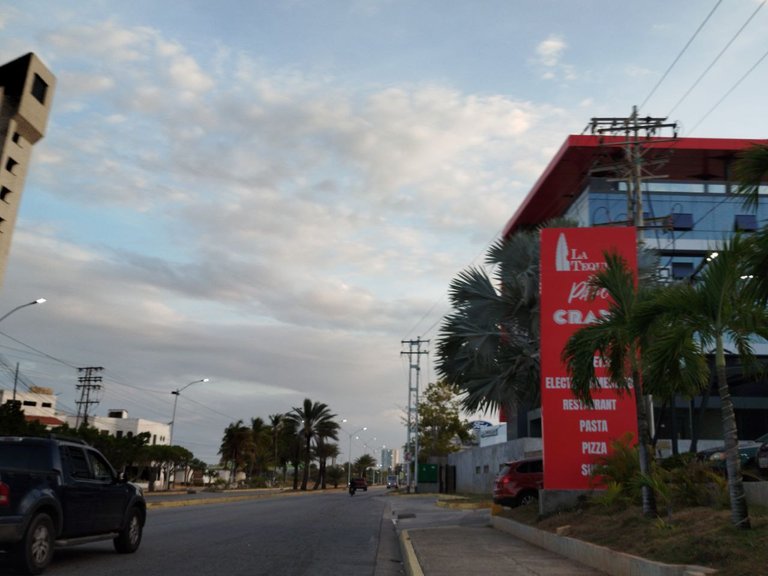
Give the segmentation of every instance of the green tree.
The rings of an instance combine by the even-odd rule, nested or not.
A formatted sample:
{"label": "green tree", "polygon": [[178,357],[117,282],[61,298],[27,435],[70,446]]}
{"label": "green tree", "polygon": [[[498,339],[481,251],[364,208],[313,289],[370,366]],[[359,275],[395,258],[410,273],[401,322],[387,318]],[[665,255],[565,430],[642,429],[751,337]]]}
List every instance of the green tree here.
{"label": "green tree", "polygon": [[367,470],[372,468],[376,466],[377,462],[375,458],[371,455],[366,453],[362,455],[354,461],[353,468],[357,475],[361,477],[365,477]]}
{"label": "green tree", "polygon": [[236,475],[238,470],[246,470],[249,455],[252,449],[253,441],[253,436],[251,428],[244,425],[242,419],[229,425],[225,430],[218,454],[221,456],[220,463],[230,467],[232,483],[236,480]]}
{"label": "green tree", "polygon": [[[443,319],[436,345],[436,370],[441,379],[463,391],[462,406],[469,412],[502,409],[508,418],[507,437],[511,440],[518,435],[514,424],[520,407],[532,406],[538,403],[540,386],[539,299],[539,230],[518,232],[493,244],[486,253],[485,264],[493,268],[492,277],[481,268],[471,266],[453,279],[449,287],[449,298],[453,312]],[[566,219],[554,219],[542,227],[572,227],[578,224]]]}
{"label": "green tree", "polygon": [[301,490],[306,491],[308,483],[312,450],[312,440],[317,437],[319,431],[337,416],[330,411],[326,404],[312,401],[307,397],[301,407],[295,407],[287,416],[296,423],[299,434],[303,441],[303,450],[304,462],[303,476],[301,484]]}
{"label": "green tree", "polygon": [[248,455],[249,461],[249,478],[255,473],[257,477],[261,477],[271,459],[271,431],[262,418],[258,417],[251,419],[251,426],[252,444]]}
{"label": "green tree", "polygon": [[325,420],[318,425],[315,439],[316,443],[315,450],[315,455],[318,460],[318,475],[313,489],[326,488],[326,470],[328,458],[333,458],[339,455],[339,449],[337,444],[329,443],[328,440],[338,440],[338,436],[339,424],[332,420]]}
{"label": "green tree", "polygon": [[761,186],[765,186],[768,180],[768,146],[759,144],[751,147],[741,152],[734,166],[734,173],[739,183],[737,192],[745,197],[744,204],[746,208],[757,208],[759,201],[759,190]]}
{"label": "green tree", "polygon": [[738,434],[735,413],[727,379],[725,345],[735,346],[744,369],[757,369],[759,364],[753,351],[752,340],[754,336],[768,338],[768,316],[764,302],[757,297],[756,286],[750,279],[751,272],[750,259],[754,254],[754,243],[748,239],[736,235],[718,250],[718,255],[703,268],[694,283],[674,285],[661,292],[644,313],[649,317],[663,317],[674,323],[687,325],[695,332],[701,344],[699,350],[702,356],[711,354],[710,350],[714,349],[715,372],[721,409],[732,523],[737,527],[747,529],[751,527],[744,491],[741,464],[738,452]]}
{"label": "green tree", "polygon": [[[737,192],[744,197],[744,208],[749,209],[755,209],[759,206],[760,188],[768,185],[768,145],[755,145],[742,152],[734,166],[734,173],[739,182]],[[752,236],[753,251],[748,258],[749,273],[758,291],[758,296],[764,303],[768,301],[768,275],[764,273],[768,268],[768,226],[763,226]]]}
{"label": "green tree", "polygon": [[419,461],[426,462],[429,457],[440,457],[459,450],[462,443],[468,440],[470,435],[470,426],[467,420],[461,418],[461,403],[457,395],[458,389],[442,380],[428,385],[418,406],[419,428]]}
{"label": "green tree", "polygon": [[[596,322],[577,331],[570,337],[562,353],[562,358],[571,376],[572,390],[575,396],[588,404],[592,404],[591,389],[600,387],[595,372],[594,356],[598,355],[607,361],[609,377],[619,390],[633,390],[638,420],[638,453],[641,473],[649,476],[651,471],[651,457],[648,412],[643,390],[641,359],[642,339],[636,328],[637,305],[642,300],[635,285],[635,278],[623,257],[614,253],[605,253],[606,268],[591,277],[589,285],[595,295],[599,291],[606,291],[611,300],[608,315],[599,318]],[[657,512],[655,497],[650,486],[644,486],[642,491],[643,513],[648,516],[655,516]]]}
{"label": "green tree", "polygon": [[331,466],[327,468],[326,473],[327,478],[328,482],[334,486],[334,488],[338,488],[339,484],[346,478],[346,474],[345,469],[341,466],[335,465],[337,466]]}
{"label": "green tree", "polygon": [[0,435],[29,436],[41,436],[46,434],[46,427],[36,420],[30,421],[26,421],[20,402],[16,402],[10,401],[0,406]]}

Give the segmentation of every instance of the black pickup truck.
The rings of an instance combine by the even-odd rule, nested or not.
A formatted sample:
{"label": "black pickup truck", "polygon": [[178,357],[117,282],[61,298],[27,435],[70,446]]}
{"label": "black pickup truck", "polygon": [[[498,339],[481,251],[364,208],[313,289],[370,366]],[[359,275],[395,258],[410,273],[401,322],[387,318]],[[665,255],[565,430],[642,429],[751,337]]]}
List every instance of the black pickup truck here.
{"label": "black pickup truck", "polygon": [[146,514],[146,504],[141,488],[121,479],[103,455],[82,441],[52,437],[0,437],[0,551],[12,556],[20,570],[27,574],[40,574],[52,560],[54,548],[112,538],[116,550],[121,553],[134,553],[140,545]]}

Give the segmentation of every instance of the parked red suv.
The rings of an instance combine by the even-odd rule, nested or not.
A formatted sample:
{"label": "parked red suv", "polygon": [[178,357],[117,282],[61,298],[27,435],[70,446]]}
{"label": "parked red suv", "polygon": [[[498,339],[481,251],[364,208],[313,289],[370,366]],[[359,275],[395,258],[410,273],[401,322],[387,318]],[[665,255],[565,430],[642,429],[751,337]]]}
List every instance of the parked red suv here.
{"label": "parked red suv", "polygon": [[543,488],[543,461],[541,457],[533,457],[505,463],[495,480],[493,492],[493,500],[496,504],[513,507],[527,504],[537,501],[539,489]]}

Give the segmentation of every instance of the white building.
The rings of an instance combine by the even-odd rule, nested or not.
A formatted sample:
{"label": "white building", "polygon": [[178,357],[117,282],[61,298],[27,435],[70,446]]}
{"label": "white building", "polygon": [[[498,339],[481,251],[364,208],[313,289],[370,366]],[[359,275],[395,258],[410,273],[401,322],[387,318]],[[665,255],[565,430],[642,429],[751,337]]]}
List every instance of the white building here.
{"label": "white building", "polygon": [[[4,404],[15,400],[19,402],[27,420],[38,420],[50,429],[66,424],[75,429],[80,424],[76,416],[57,413],[56,408],[56,397],[51,389],[32,386],[28,392],[15,391],[0,389],[0,404]],[[170,424],[137,418],[130,418],[127,411],[122,409],[110,409],[107,416],[89,416],[88,421],[89,426],[118,438],[125,437],[132,437],[145,432],[150,434],[149,445],[168,445],[170,441]]]}
{"label": "white building", "polygon": [[23,392],[0,389],[0,405],[15,401],[19,403],[21,408],[24,413],[27,420],[35,420],[40,422],[50,429],[51,428],[63,425],[65,422],[65,416],[57,415],[55,410],[56,398],[53,394],[51,389],[42,387],[31,387],[29,392]]}
{"label": "white building", "polygon": [[[88,425],[118,438],[127,437],[129,438],[145,432],[150,433],[149,445],[168,445],[170,438],[170,424],[163,423],[137,418],[130,418],[127,411],[122,409],[110,409],[107,416],[89,416]],[[66,421],[72,428],[78,424],[76,416],[66,416]]]}

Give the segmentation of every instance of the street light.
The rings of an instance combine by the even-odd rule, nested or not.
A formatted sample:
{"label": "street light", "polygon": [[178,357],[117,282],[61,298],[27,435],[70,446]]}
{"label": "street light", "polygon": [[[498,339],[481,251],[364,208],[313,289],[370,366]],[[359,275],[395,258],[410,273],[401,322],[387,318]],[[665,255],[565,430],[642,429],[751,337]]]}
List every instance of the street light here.
{"label": "street light", "polygon": [[[351,448],[352,437],[359,432],[367,430],[367,427],[362,427],[348,434],[349,439],[348,458],[348,480],[347,485],[349,486],[351,479],[351,469],[352,465],[351,456],[352,451]],[[347,420],[343,418],[342,422],[347,422]]]}
{"label": "street light", "polygon": [[[45,298],[40,298],[28,303],[20,305],[12,309],[1,317],[0,318],[0,322],[15,312],[23,308],[37,304],[41,304],[47,301]],[[14,381],[13,398],[14,405],[16,401],[16,381]]]}
{"label": "street light", "polygon": [[41,304],[47,301],[45,298],[39,298],[34,301],[23,304],[16,307],[12,309],[1,317],[0,318],[0,322],[15,312],[23,308],[37,304]]}
{"label": "street light", "polygon": [[173,445],[173,436],[177,402],[181,392],[190,386],[197,383],[204,383],[209,381],[209,378],[205,378],[188,383],[182,387],[175,390],[170,393],[175,396],[173,410],[172,419],[170,423],[170,432],[169,445]]}

